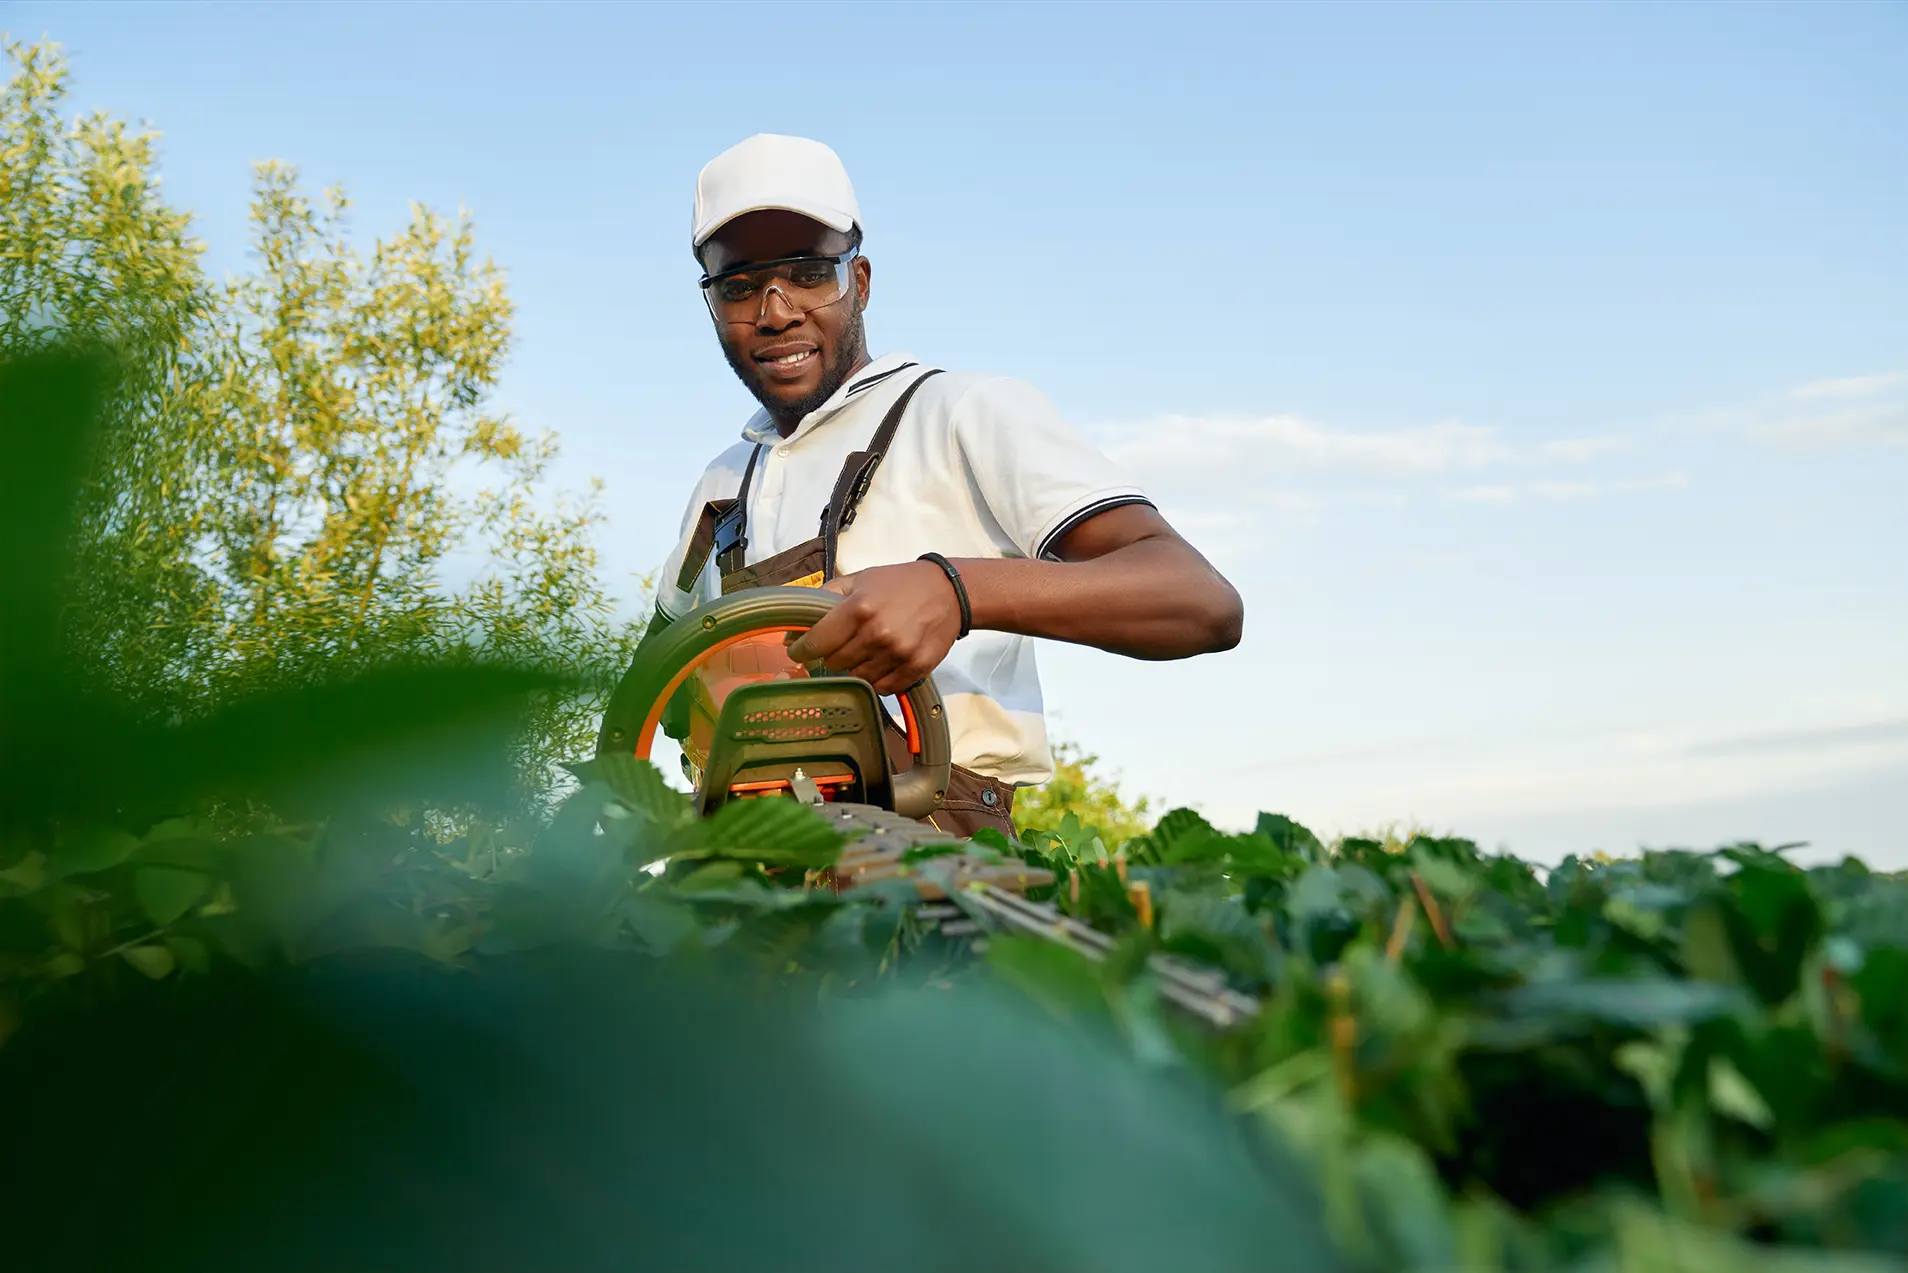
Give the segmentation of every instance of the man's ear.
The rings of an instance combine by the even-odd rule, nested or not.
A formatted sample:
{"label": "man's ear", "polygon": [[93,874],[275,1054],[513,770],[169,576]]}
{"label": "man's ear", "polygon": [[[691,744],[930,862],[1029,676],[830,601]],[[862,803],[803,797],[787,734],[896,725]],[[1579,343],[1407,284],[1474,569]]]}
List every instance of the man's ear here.
{"label": "man's ear", "polygon": [[871,294],[871,283],[872,267],[866,256],[857,256],[852,264],[858,298],[858,303],[861,308],[866,308]]}

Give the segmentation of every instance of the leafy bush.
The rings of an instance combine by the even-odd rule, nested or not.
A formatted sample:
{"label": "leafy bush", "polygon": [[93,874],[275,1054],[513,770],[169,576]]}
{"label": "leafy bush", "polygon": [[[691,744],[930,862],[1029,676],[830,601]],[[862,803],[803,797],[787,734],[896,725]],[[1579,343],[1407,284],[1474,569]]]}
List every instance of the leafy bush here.
{"label": "leafy bush", "polygon": [[[1324,843],[1276,814],[1237,834],[1180,809],[1115,851],[1079,820],[991,847],[1053,870],[1052,902],[1117,938],[1103,964],[1028,937],[951,938],[920,918],[908,880],[844,894],[806,885],[843,847],[839,833],[791,801],[739,802],[702,821],[646,762],[595,759],[551,819],[444,838],[411,816],[507,770],[512,705],[554,681],[536,668],[391,666],[256,692],[203,719],[163,726],[124,717],[54,645],[64,523],[89,383],[84,360],[7,363],[0,404],[41,424],[0,490],[0,585],[14,601],[1,625],[0,982],[14,1036],[0,1051],[0,1091],[37,1093],[9,1151],[43,1165],[6,1222],[81,1265],[123,1255],[124,1224],[77,1233],[62,1196],[143,1209],[162,1198],[185,1247],[145,1235],[158,1265],[219,1250],[232,1265],[351,1264],[370,1246],[448,1267],[536,1241],[581,1242],[555,1184],[522,1173],[585,1152],[650,1198],[656,1265],[677,1267],[698,1249],[737,1263],[780,1263],[790,1196],[827,1206],[769,1128],[799,1106],[812,1152],[895,1208],[887,1236],[943,1241],[951,1266],[1154,1267],[1163,1262],[1288,1269],[1858,1269],[1908,1248],[1908,882],[1849,862],[1804,870],[1754,844],[1540,868],[1450,838]],[[1213,968],[1264,1005],[1245,1027],[1215,1035],[1167,1012],[1142,956],[1159,949]],[[714,1222],[662,1166],[706,1132],[726,1167],[752,1154],[767,1228]],[[116,1165],[162,1133],[174,1153],[266,1128],[287,1138],[260,1156],[134,1197]],[[449,1149],[475,1136],[497,1173],[488,1185],[529,1191],[503,1232],[454,1225],[478,1187]],[[997,1241],[952,1237],[913,1188],[947,1189],[949,1161]],[[558,1055],[673,1083],[667,1102],[612,1083],[546,1088]],[[1109,1193],[1041,1195],[1029,1161],[1087,1178],[1117,1163]],[[540,1094],[564,1136],[478,1076],[508,1074]],[[228,1086],[245,1058],[285,1067],[279,1096]],[[870,1250],[838,1233],[794,1264],[871,1262]],[[219,1242],[237,1208],[258,1205],[284,1223]],[[315,1162],[394,1193],[313,1188]],[[464,1096],[416,1106],[418,1065]],[[171,1076],[158,1114],[127,1056]],[[642,1243],[591,1229],[596,1256],[640,1254]],[[649,1013],[658,1032],[611,1030],[603,1013]],[[1093,1220],[1044,1235],[1028,1208]],[[605,1125],[638,1137],[608,1145],[581,1130]],[[627,1120],[635,1107],[660,1131],[646,1141]]]}

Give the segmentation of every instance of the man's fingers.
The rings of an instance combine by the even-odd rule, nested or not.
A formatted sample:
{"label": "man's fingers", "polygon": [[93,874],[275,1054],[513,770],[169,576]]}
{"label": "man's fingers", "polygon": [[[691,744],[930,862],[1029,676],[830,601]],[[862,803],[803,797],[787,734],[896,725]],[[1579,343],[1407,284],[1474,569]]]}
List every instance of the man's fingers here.
{"label": "man's fingers", "polygon": [[839,607],[825,615],[805,633],[801,634],[788,648],[789,657],[797,662],[804,663],[827,659],[838,652],[843,644],[854,632],[853,616],[843,612]]}
{"label": "man's fingers", "polygon": [[[843,641],[851,635],[855,626],[852,615],[843,614],[843,607],[838,604],[825,615],[807,634],[803,634],[788,645],[790,657],[796,661],[806,663],[835,654]],[[854,574],[838,576],[818,586],[820,590],[830,591],[845,598],[854,592],[856,584]]]}
{"label": "man's fingers", "polygon": [[919,658],[899,661],[885,676],[884,683],[877,685],[878,692],[888,695],[899,695],[928,676],[934,669],[935,663]]}
{"label": "man's fingers", "polygon": [[864,680],[876,688],[878,693],[888,693],[892,691],[882,688],[884,682],[894,681],[897,668],[901,666],[900,661],[890,657],[875,654],[862,660],[844,674]]}

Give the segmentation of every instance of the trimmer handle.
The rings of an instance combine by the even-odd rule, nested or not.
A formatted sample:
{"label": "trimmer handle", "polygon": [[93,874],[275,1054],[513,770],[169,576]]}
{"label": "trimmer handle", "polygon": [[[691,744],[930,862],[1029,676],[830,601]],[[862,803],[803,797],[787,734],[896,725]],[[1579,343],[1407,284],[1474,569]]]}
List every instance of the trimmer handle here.
{"label": "trimmer handle", "polygon": [[[599,732],[597,755],[619,752],[647,760],[660,719],[671,697],[702,658],[716,649],[765,632],[805,632],[837,605],[842,598],[824,589],[782,586],[742,590],[696,608],[645,641],[612,695]],[[922,818],[943,807],[951,774],[951,742],[942,700],[931,674],[901,696],[914,767],[893,777],[895,811],[909,818]]]}

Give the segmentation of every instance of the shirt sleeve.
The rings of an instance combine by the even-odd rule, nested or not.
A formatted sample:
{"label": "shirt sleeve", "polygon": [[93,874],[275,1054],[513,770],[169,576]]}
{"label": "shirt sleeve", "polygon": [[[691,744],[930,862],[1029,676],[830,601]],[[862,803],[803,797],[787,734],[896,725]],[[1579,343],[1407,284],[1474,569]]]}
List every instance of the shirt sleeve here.
{"label": "shirt sleeve", "polygon": [[1137,482],[1064,418],[1041,392],[1026,382],[1004,377],[991,377],[967,389],[952,406],[952,431],[962,460],[994,520],[1025,557],[1052,559],[1054,545],[1073,529],[1098,513],[1127,504],[1153,504]]}

